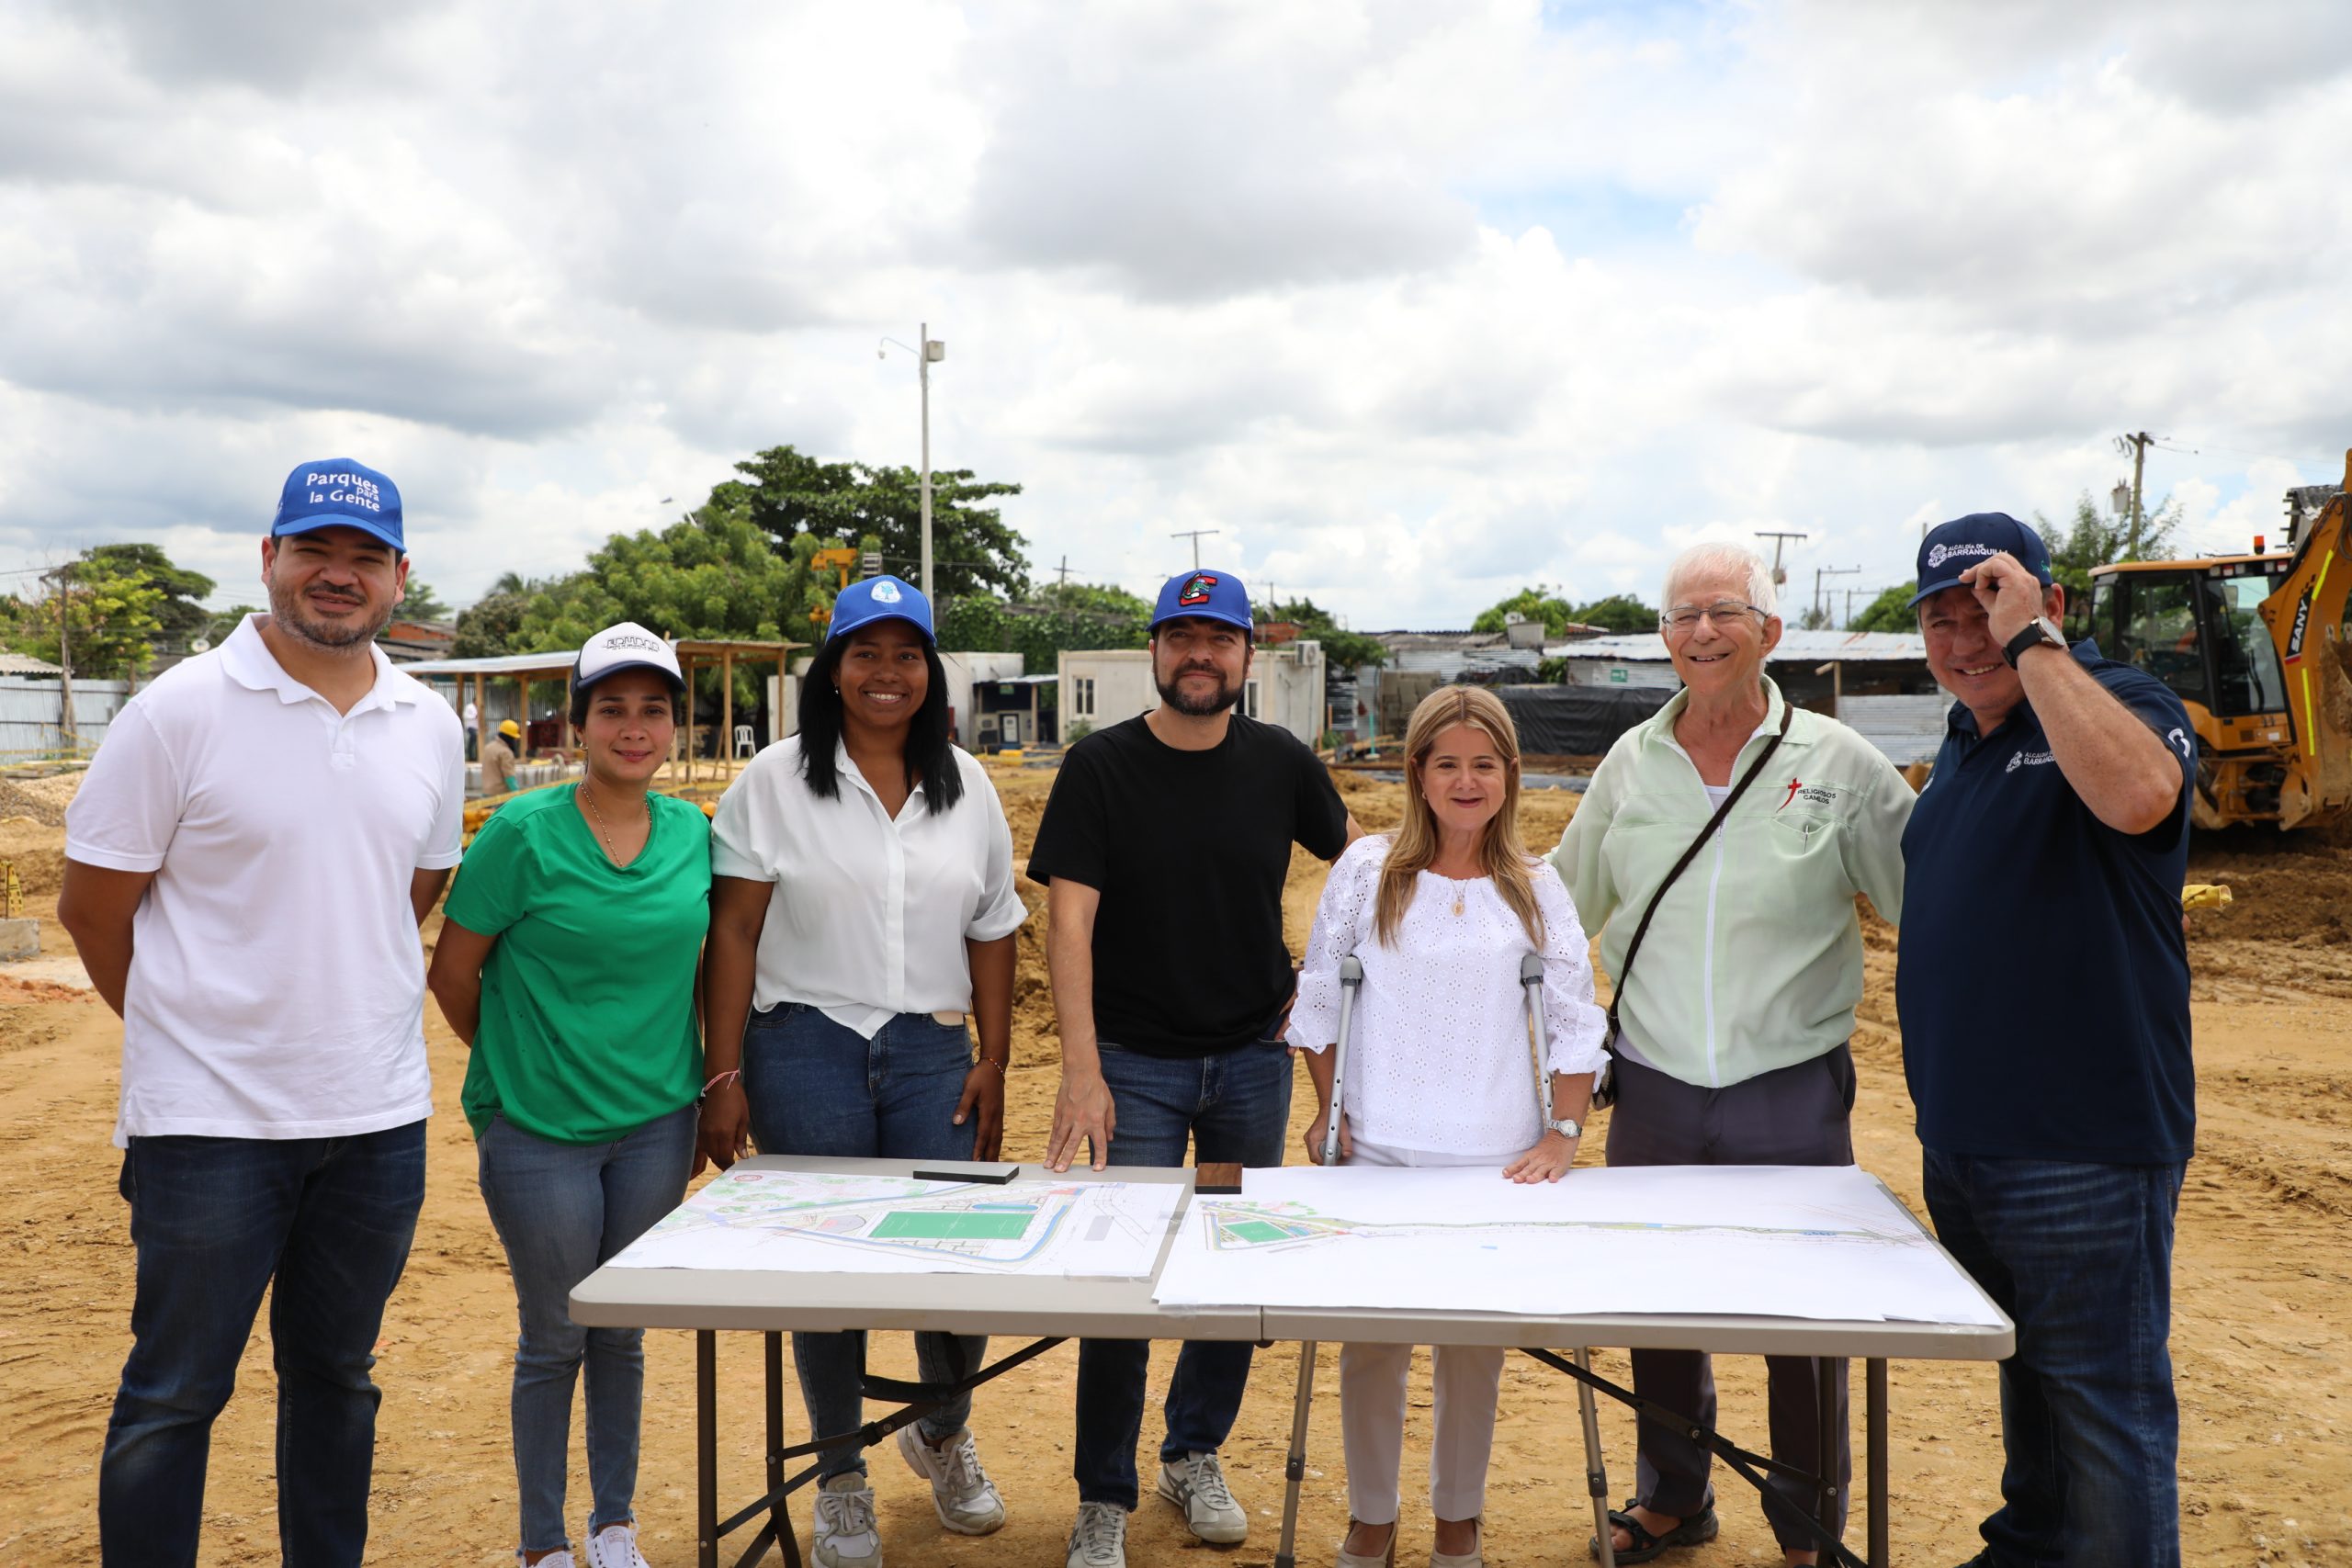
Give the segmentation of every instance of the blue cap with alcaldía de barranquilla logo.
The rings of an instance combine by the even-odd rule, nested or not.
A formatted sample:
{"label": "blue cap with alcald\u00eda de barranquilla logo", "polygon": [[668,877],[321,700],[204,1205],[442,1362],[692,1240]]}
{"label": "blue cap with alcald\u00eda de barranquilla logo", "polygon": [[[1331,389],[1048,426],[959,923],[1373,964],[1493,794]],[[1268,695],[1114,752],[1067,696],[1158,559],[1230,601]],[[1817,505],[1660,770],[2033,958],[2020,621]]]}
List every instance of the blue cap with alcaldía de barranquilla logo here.
{"label": "blue cap with alcald\u00eda de barranquilla logo", "polygon": [[930,604],[919,589],[899,578],[885,574],[859,581],[843,589],[835,599],[826,640],[832,641],[870,624],[897,618],[913,625],[929,643],[935,641]]}
{"label": "blue cap with alcald\u00eda de barranquilla logo", "polygon": [[358,527],[399,552],[405,553],[401,502],[398,488],[383,473],[347,458],[334,458],[297,466],[287,477],[270,531],[272,537],[296,535],[338,525]]}
{"label": "blue cap with alcald\u00eda de barranquilla logo", "polygon": [[2012,555],[2046,587],[2052,583],[2048,549],[2035,529],[2003,513],[1985,513],[1967,515],[1938,525],[1924,536],[1917,557],[1917,592],[1908,603],[1915,606],[1931,595],[1961,582],[1961,574],[1996,554]]}

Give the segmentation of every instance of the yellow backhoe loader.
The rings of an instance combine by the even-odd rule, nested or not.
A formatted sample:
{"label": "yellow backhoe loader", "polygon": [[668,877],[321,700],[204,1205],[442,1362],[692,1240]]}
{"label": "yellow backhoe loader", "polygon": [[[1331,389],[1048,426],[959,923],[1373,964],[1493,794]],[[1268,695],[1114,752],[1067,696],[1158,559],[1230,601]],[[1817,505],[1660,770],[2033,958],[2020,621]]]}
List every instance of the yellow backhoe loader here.
{"label": "yellow backhoe loader", "polygon": [[2088,631],[2107,655],[2149,671],[2181,697],[2194,723],[2199,752],[2191,820],[2202,829],[2264,821],[2286,829],[2324,825],[2352,814],[2352,539],[2346,492],[2352,490],[2352,453],[2347,453],[2345,486],[2307,486],[2288,492],[2288,528],[2283,547],[2267,550],[2257,537],[2254,554],[2111,565],[2094,570]]}

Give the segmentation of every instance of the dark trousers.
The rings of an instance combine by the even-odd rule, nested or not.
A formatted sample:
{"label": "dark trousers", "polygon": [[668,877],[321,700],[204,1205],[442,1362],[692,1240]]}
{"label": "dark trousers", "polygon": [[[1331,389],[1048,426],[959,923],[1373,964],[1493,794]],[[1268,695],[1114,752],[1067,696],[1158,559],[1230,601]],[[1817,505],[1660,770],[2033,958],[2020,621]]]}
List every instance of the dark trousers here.
{"label": "dark trousers", "polygon": [[[1254,1167],[1279,1166],[1286,1145],[1294,1066],[1286,1045],[1262,1043],[1204,1058],[1156,1058],[1104,1043],[1100,1046],[1102,1075],[1114,1101],[1115,1127],[1106,1156],[1110,1166],[1182,1166],[1190,1141],[1196,1163],[1237,1162]],[[1136,1455],[1146,1399],[1150,1341],[1084,1339],[1079,1348],[1073,1473],[1081,1501],[1114,1504],[1132,1511],[1139,1499]],[[1220,1449],[1238,1414],[1253,1351],[1249,1342],[1185,1341],[1178,1355],[1164,1408],[1168,1432],[1159,1450],[1163,1462]]]}
{"label": "dark trousers", "polygon": [[[1849,1051],[1842,1044],[1822,1056],[1712,1090],[1619,1057],[1614,1066],[1619,1089],[1607,1139],[1608,1166],[1701,1165],[1852,1165],[1849,1117],[1856,1084]],[[1711,1457],[1702,1446],[1666,1427],[1645,1419],[1640,1426],[1635,1500],[1657,1512],[1681,1518],[1695,1514],[1713,1499],[1709,1481]],[[1768,1356],[1768,1403],[1771,1455],[1811,1474],[1823,1474],[1825,1457],[1819,1450],[1818,1359]],[[1702,1351],[1634,1350],[1631,1357],[1636,1393],[1711,1428],[1716,1424],[1716,1397],[1710,1359]],[[1815,1495],[1799,1481],[1770,1474],[1764,1511],[1782,1548],[1813,1546],[1798,1521],[1815,1517]],[[1837,1526],[1842,1532],[1851,1465],[1845,1359],[1835,1362]]]}
{"label": "dark trousers", "polygon": [[110,1418],[99,1472],[99,1522],[104,1562],[142,1568],[180,1568],[196,1563],[211,1426],[227,1401],[265,1290],[269,1290],[271,1349],[278,1383],[276,1458],[280,1561],[293,1568],[350,1568],[363,1561],[379,1393],[369,1375],[385,1303],[405,1266],[424,1188],[424,1123],[421,1121],[373,1134],[289,1140],[189,1136],[133,1137],[120,1176],[136,1252],[133,1340]]}
{"label": "dark trousers", "polygon": [[2177,1491],[2177,1414],[2167,1346],[2171,1250],[2184,1164],[2112,1165],[1952,1156],[1929,1149],[1924,1155],[1925,1198],[1939,1240],[2017,1324],[2017,1352],[1999,1365],[2006,1463],[2001,1483],[2004,1506],[1983,1523],[1986,1563],[2002,1568],[2175,1568],[2180,1561]]}
{"label": "dark trousers", "polygon": [[[784,1004],[749,1018],[741,1057],[752,1135],[762,1154],[956,1160],[973,1158],[976,1126],[953,1122],[964,1084],[975,1062],[971,1039],[964,1022],[943,1023],[928,1013],[896,1015],[869,1040],[807,1004]],[[812,1436],[831,1438],[863,1424],[865,1331],[795,1332],[794,1355]],[[988,1337],[921,1331],[913,1336],[920,1376],[928,1382],[956,1382],[985,1364]],[[935,1446],[967,1426],[973,1396],[967,1392],[918,1421],[923,1436]],[[865,1452],[854,1445],[827,1450],[819,1461],[820,1480],[867,1471]]]}

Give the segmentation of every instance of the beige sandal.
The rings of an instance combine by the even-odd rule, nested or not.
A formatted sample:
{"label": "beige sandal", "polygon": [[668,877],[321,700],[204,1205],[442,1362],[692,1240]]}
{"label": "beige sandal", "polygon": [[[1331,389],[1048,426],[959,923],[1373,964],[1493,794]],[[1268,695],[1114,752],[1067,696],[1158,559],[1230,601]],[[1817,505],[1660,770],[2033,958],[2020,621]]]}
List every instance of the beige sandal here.
{"label": "beige sandal", "polygon": [[[1347,1536],[1343,1536],[1336,1554],[1336,1568],[1394,1568],[1398,1525],[1392,1524],[1390,1538],[1385,1552],[1378,1556],[1356,1554],[1346,1550]],[[1351,1535],[1357,1521],[1351,1517],[1349,1522]]]}

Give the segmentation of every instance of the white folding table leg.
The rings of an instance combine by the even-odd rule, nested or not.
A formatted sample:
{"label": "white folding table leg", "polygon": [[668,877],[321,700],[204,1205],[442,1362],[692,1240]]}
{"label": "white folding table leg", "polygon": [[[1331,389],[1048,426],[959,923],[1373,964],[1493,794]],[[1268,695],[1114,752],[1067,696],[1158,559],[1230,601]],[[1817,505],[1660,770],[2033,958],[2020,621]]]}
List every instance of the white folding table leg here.
{"label": "white folding table leg", "polygon": [[[1580,1416],[1585,1448],[1587,1483],[1595,1517],[1595,1537],[1600,1568],[1615,1568],[1612,1529],[1609,1521],[1609,1494],[1603,1453],[1600,1440],[1596,1397],[1591,1387],[1579,1380],[1577,1386]],[[1575,1348],[1572,1358],[1578,1368],[1589,1372],[1591,1364],[1589,1348]]]}

